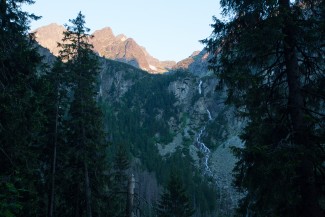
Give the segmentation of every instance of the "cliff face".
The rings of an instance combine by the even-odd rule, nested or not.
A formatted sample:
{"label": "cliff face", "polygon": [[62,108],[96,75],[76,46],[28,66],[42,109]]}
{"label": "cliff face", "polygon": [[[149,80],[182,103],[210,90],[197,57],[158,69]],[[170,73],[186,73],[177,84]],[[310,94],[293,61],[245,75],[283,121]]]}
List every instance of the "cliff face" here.
{"label": "cliff face", "polygon": [[174,61],[161,61],[156,58],[155,58],[148,53],[145,47],[141,47],[141,48],[143,52],[144,53],[149,65],[149,71],[156,71],[158,73],[163,73],[170,70],[177,63]]}
{"label": "cliff face", "polygon": [[105,28],[101,30],[95,31],[93,35],[95,37],[91,41],[94,46],[94,50],[101,56],[107,58],[124,62],[144,70],[149,70],[149,65],[145,57],[145,55],[140,46],[131,38],[127,38],[126,36],[122,35],[115,37],[111,29],[109,28]]}
{"label": "cliff face", "polygon": [[169,163],[168,161],[180,154],[184,164],[193,166],[192,170],[196,170],[213,184],[223,196],[218,198],[218,204],[228,204],[218,208],[220,212],[228,212],[234,208],[239,196],[231,186],[232,178],[231,172],[236,160],[230,152],[230,146],[242,146],[238,135],[244,123],[235,119],[232,108],[224,104],[225,92],[216,92],[215,87],[218,81],[214,76],[204,76],[182,71],[160,75],[152,75],[133,69],[117,69],[108,63],[102,73],[102,97],[108,108],[108,125],[120,129],[109,133],[115,143],[126,141],[136,147],[140,164],[150,168],[155,163],[158,168]]}
{"label": "cliff face", "polygon": [[57,47],[57,43],[62,42],[63,34],[63,33],[65,30],[66,29],[62,26],[54,23],[51,24],[43,27],[41,27],[35,30],[35,36],[38,43],[45,48],[47,48],[53,55],[58,56],[59,52],[59,48]]}
{"label": "cliff face", "polygon": [[[149,54],[145,47],[141,46],[133,39],[122,34],[115,36],[111,28],[106,27],[100,30],[96,30],[92,35],[95,37],[90,40],[94,47],[94,51],[102,57],[126,63],[153,74],[159,74],[174,70],[178,70],[180,69],[189,71],[195,75],[200,76],[205,76],[212,73],[208,71],[207,62],[209,55],[205,50],[195,52],[187,58],[176,63],[175,61],[161,61]],[[35,34],[37,42],[44,47],[50,50],[53,55],[58,56],[59,49],[57,47],[57,43],[62,41],[63,33],[66,29],[62,26],[54,23],[47,26],[42,27],[35,30],[36,34]]]}
{"label": "cliff face", "polygon": [[[94,38],[90,41],[94,47],[94,51],[98,53],[102,57],[108,58],[114,60],[126,63],[151,73],[163,73],[167,71],[177,63],[173,61],[160,61],[149,54],[144,47],[140,47],[134,39],[129,38],[122,34],[115,36],[111,28],[105,27],[104,29],[98,30],[93,33]],[[36,34],[35,34],[37,42],[44,47],[48,49],[56,56],[58,56],[58,52],[57,43],[61,41],[65,27],[55,24],[50,24],[50,25],[39,28],[35,30]]]}
{"label": "cliff face", "polygon": [[211,74],[209,75],[213,74],[208,70],[208,64],[209,54],[204,50],[200,51],[196,51],[191,55],[187,58],[178,62],[178,63],[171,68],[174,70],[185,69],[198,76],[205,76]]}

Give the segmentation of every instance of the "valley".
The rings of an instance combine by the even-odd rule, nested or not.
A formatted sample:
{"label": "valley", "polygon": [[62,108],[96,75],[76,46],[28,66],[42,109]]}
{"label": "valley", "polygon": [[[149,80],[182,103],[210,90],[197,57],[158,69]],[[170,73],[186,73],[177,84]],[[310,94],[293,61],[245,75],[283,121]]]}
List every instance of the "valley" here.
{"label": "valley", "polygon": [[[184,9],[192,3],[165,2],[160,6],[139,1],[119,4],[106,1],[100,3],[80,2],[76,5],[69,1],[53,4],[49,10],[48,6],[32,0],[2,0],[0,6],[0,216],[9,217],[17,216],[136,217],[223,217],[245,216],[250,217],[322,217],[325,213],[325,155],[324,106],[325,92],[323,31],[325,1],[285,1],[220,1],[220,16],[214,16],[210,35],[204,32],[203,24],[195,25],[211,7],[198,12],[199,7],[209,5],[195,2],[194,11]],[[64,26],[53,23],[30,31],[31,23],[42,19],[36,14],[37,8],[25,11],[23,6],[35,4],[51,19],[42,23],[61,22],[60,17],[79,6],[92,14],[90,25],[102,28],[91,32],[81,11]],[[200,38],[198,34],[204,33],[200,46],[194,46],[193,37]],[[105,23],[128,33],[116,35]],[[178,61],[157,59],[155,55],[162,57],[174,56]],[[60,15],[53,8],[60,6]]]}
{"label": "valley", "polygon": [[[171,170],[177,170],[181,177],[186,177],[186,186],[194,195],[197,212],[195,216],[214,216],[218,213],[231,215],[236,205],[240,195],[232,188],[232,169],[236,161],[230,150],[231,145],[238,147],[242,145],[238,135],[243,124],[234,117],[232,108],[223,104],[226,96],[225,91],[214,91],[218,81],[207,69],[207,62],[208,56],[205,51],[195,52],[185,60],[175,63],[169,61],[167,65],[152,57],[141,47],[135,42],[123,35],[115,37],[109,27],[94,32],[93,42],[95,51],[101,56],[101,66],[99,95],[104,114],[108,140],[112,145],[112,153],[121,146],[127,149],[132,156],[132,169],[128,172],[134,174],[136,180],[142,180],[138,187],[139,195],[149,204],[158,199],[162,187],[165,183]],[[40,45],[44,46],[54,55],[58,54],[55,41],[60,38],[58,33],[64,29],[60,25],[52,24],[36,30],[36,39]],[[148,64],[155,67],[158,71],[148,68]],[[127,40],[133,46],[125,46]],[[149,179],[151,184],[146,184]]]}

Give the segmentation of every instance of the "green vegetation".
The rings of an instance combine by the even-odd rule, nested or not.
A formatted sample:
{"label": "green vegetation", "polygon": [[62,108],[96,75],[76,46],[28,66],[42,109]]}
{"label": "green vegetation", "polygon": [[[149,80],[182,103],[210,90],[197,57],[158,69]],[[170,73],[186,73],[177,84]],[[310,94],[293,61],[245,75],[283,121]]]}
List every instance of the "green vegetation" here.
{"label": "green vegetation", "polygon": [[325,196],[324,179],[325,170],[324,165],[325,158],[324,145],[325,138],[324,117],[324,81],[324,22],[325,2],[321,0],[310,1],[306,0],[297,1],[283,0],[276,1],[260,0],[244,0],[240,1],[224,0],[221,3],[226,22],[215,18],[212,36],[204,41],[209,52],[215,54],[210,61],[210,67],[214,70],[222,85],[227,86],[228,102],[236,106],[240,116],[247,119],[248,123],[241,135],[245,143],[245,148],[235,148],[234,152],[239,160],[234,170],[236,187],[245,194],[238,211],[238,216],[291,216],[314,217],[324,216],[325,212],[324,200]]}
{"label": "green vegetation", "polygon": [[193,216],[194,212],[193,206],[179,177],[176,175],[172,173],[170,176],[167,187],[158,202],[156,208],[157,216],[160,217],[189,217]]}
{"label": "green vegetation", "polygon": [[[100,215],[102,202],[100,195],[104,193],[105,188],[105,173],[107,169],[107,157],[106,153],[107,149],[103,130],[102,115],[96,100],[97,96],[97,80],[99,73],[99,64],[96,56],[91,49],[92,45],[87,42],[91,36],[87,33],[90,30],[85,27],[84,17],[80,12],[76,18],[70,21],[72,26],[66,26],[67,30],[64,34],[63,43],[58,45],[61,49],[59,59],[65,65],[58,63],[53,69],[53,73],[63,71],[66,84],[64,88],[68,89],[68,106],[66,112],[66,120],[62,123],[56,123],[60,125],[64,124],[65,136],[65,141],[58,150],[63,151],[64,155],[63,159],[58,158],[61,171],[56,178],[60,177],[58,198],[60,202],[57,207],[51,205],[56,211],[58,215],[68,216],[77,215],[85,215],[89,217],[93,215]],[[53,163],[52,167],[57,166]]]}
{"label": "green vegetation", "polygon": [[[39,164],[45,144],[44,137],[44,127],[46,120],[43,114],[46,102],[43,95],[43,90],[46,94],[46,87],[38,76],[44,69],[41,63],[41,59],[37,52],[32,39],[28,34],[28,28],[27,23],[29,19],[38,19],[34,16],[23,12],[19,9],[20,4],[15,1],[1,1],[0,6],[0,104],[0,196],[1,200],[0,211],[0,215],[8,217],[23,213],[27,216],[34,216],[38,213],[42,213],[40,206],[43,202],[42,197],[43,195],[39,188],[45,184],[42,181],[42,169]],[[24,3],[31,3],[31,0],[18,1]]]}
{"label": "green vegetation", "polygon": [[[0,217],[29,216],[87,216],[124,216],[133,212],[151,214],[156,211],[158,216],[214,216],[228,213],[230,197],[216,202],[217,194],[214,177],[204,178],[193,159],[190,150],[201,127],[202,120],[207,123],[200,139],[211,149],[218,148],[232,133],[229,107],[221,106],[213,121],[202,113],[209,105],[205,100],[214,94],[204,95],[205,88],[200,95],[196,90],[187,90],[199,80],[184,69],[161,75],[152,75],[126,64],[100,58],[93,52],[88,29],[85,25],[85,17],[80,13],[66,27],[59,57],[50,66],[43,63],[32,34],[28,33],[30,21],[39,17],[21,11],[21,4],[32,4],[34,0],[0,0]],[[248,123],[240,135],[245,144],[244,148],[232,148],[239,160],[234,169],[235,186],[244,194],[237,211],[238,216],[271,217],[320,217],[325,215],[325,151],[324,109],[325,101],[324,52],[325,0],[235,0],[221,0],[225,21],[215,19],[213,35],[204,41],[211,55],[210,66],[215,72],[220,82],[220,86],[228,95],[227,102],[236,108],[236,114]],[[146,209],[140,212],[129,204],[141,202],[139,195],[129,193],[131,169],[135,167],[142,170],[161,186],[166,186],[155,208],[151,207],[153,201],[137,206]],[[183,92],[191,94],[192,98],[184,100],[185,109],[178,98]],[[194,115],[189,112],[191,106],[197,108]],[[200,80],[205,84],[210,78],[204,77]],[[204,153],[198,153],[198,158],[204,158]],[[172,142],[182,136],[175,146]],[[162,149],[172,147],[163,154]]]}
{"label": "green vegetation", "polygon": [[21,3],[30,3],[34,1],[19,1],[9,0],[0,2],[1,27],[0,31],[1,43],[0,63],[1,67],[0,120],[0,162],[1,166],[0,175],[0,216],[85,216],[100,215],[104,203],[102,195],[105,189],[107,165],[107,152],[102,120],[102,115],[96,101],[97,95],[98,62],[88,42],[89,37],[83,16],[80,12],[75,20],[71,20],[72,26],[68,26],[64,36],[59,59],[54,65],[51,72],[41,62],[41,58],[37,52],[35,43],[28,33],[28,18],[38,18],[20,11]]}
{"label": "green vegetation", "polygon": [[125,214],[127,203],[127,189],[129,177],[128,175],[128,171],[130,167],[129,156],[128,158],[127,153],[123,147],[119,146],[113,160],[113,168],[110,174],[110,179],[108,185],[108,195],[107,199],[108,201],[108,205],[103,215],[108,216],[115,217],[124,216]]}
{"label": "green vegetation", "polygon": [[[175,136],[175,132],[171,132],[168,120],[173,117],[179,125],[185,126],[185,123],[188,118],[185,113],[178,118],[179,108],[174,105],[177,100],[173,94],[168,91],[168,87],[171,82],[191,77],[191,75],[185,72],[177,72],[166,75],[155,75],[147,74],[143,75],[138,70],[139,77],[126,93],[117,101],[112,103],[102,102],[105,113],[105,123],[108,130],[109,138],[112,138],[112,143],[117,144],[131,145],[130,150],[133,156],[141,160],[143,168],[151,172],[155,172],[159,184],[166,185],[168,181],[170,172],[173,168],[182,168],[179,172],[179,176],[183,178],[185,185],[195,200],[195,204],[202,213],[208,213],[215,210],[217,193],[213,186],[201,176],[201,173],[195,166],[191,156],[190,157],[188,146],[194,142],[194,134],[192,140],[184,140],[183,148],[178,148],[173,154],[162,157],[159,153],[157,147],[157,143],[164,145],[170,143]],[[117,88],[110,89],[110,93],[114,95],[113,91],[117,91]],[[118,71],[112,68],[105,73],[111,73],[111,70]],[[111,150],[117,149],[113,145]],[[122,78],[127,80],[127,77]]]}
{"label": "green vegetation", "polygon": [[208,147],[208,148],[213,150],[220,146],[228,137],[231,133],[231,129],[230,128],[235,126],[231,126],[231,123],[228,122],[233,121],[226,117],[228,112],[229,114],[229,110],[231,110],[231,107],[227,106],[224,107],[224,108],[219,111],[216,118],[212,122],[207,125],[206,130],[208,132],[210,132],[206,135],[203,135],[202,138],[203,143],[205,143]]}

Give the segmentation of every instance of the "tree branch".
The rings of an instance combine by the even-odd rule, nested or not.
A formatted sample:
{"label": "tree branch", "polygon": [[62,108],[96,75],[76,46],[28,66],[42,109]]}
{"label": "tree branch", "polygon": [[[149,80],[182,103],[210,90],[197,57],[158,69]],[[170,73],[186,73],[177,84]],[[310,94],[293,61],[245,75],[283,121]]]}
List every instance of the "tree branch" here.
{"label": "tree branch", "polygon": [[3,148],[0,148],[1,151],[9,161],[12,166],[15,167],[15,165],[9,156],[5,151]]}

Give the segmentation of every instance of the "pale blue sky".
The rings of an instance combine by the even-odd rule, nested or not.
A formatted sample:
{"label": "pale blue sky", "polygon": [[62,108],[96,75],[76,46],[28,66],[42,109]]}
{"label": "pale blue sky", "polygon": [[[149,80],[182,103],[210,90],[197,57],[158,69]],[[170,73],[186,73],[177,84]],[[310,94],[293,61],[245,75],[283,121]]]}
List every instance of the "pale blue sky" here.
{"label": "pale blue sky", "polygon": [[116,0],[36,0],[36,4],[29,6],[24,6],[24,9],[36,14],[42,16],[42,20],[31,22],[31,30],[52,23],[65,24],[70,19],[74,19],[80,10],[86,17],[86,26],[90,28],[92,32],[107,26],[111,27],[115,35],[123,33],[127,36],[135,39],[140,45],[144,46],[151,55],[161,60],[172,60],[179,61],[189,56],[194,51],[203,49],[203,45],[197,41],[207,37],[211,34],[212,30],[211,26],[213,14],[219,17],[220,12],[219,5],[219,0],[126,0],[122,1]]}

